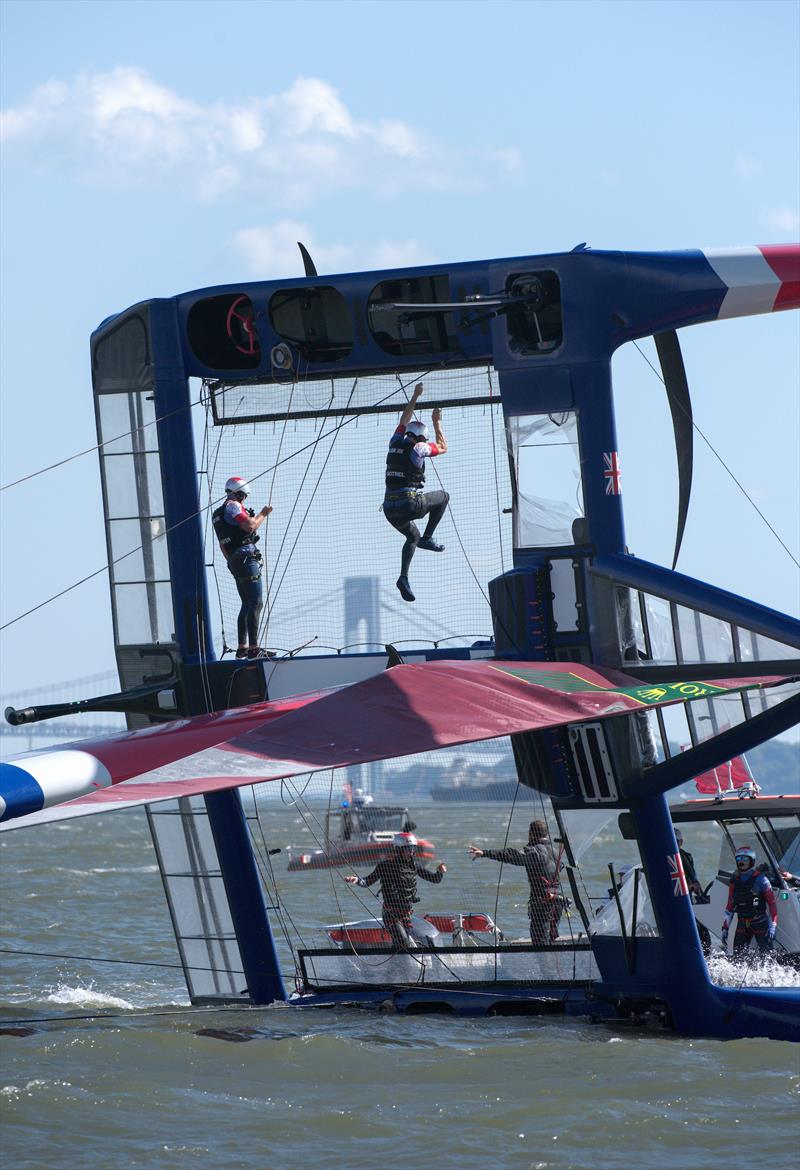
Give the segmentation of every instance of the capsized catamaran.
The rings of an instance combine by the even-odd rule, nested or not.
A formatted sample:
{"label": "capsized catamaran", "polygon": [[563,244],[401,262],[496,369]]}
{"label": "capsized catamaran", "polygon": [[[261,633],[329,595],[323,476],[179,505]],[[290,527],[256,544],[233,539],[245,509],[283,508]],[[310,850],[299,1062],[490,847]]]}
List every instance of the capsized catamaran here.
{"label": "capsized catamaran", "polygon": [[[320,277],[216,287],[140,304],[103,322],[91,339],[120,692],[94,701],[129,714],[127,734],[19,756],[3,769],[4,830],[141,804],[145,807],[192,1002],[393,1003],[398,1010],[577,1012],[613,1018],[656,1019],[687,1035],[800,1037],[800,988],[777,986],[714,982],[700,940],[665,794],[797,724],[800,705],[800,622],[675,571],[689,508],[692,472],[691,402],[676,329],[687,325],[800,306],[800,247],[632,254],[590,251]],[[507,755],[554,843],[554,898],[573,904],[547,944],[527,942],[513,868],[448,864],[448,880],[426,894],[417,948],[391,951],[373,909],[351,888],[311,872],[319,921],[291,935],[293,893],[260,843],[287,808],[319,848],[341,768],[356,768],[368,788],[391,793],[399,758],[421,769],[456,744]],[[446,410],[452,440],[446,466],[451,520],[465,564],[458,576],[445,556],[423,569],[426,588],[409,617],[365,570],[365,542],[329,539],[345,525],[351,468],[376,446],[362,431],[405,407],[408,386],[424,377],[426,404]],[[671,569],[635,558],[626,549],[611,373],[612,353],[627,341],[653,336],[670,405],[678,458],[678,525]],[[271,578],[265,635],[274,657],[237,663],[217,658],[210,615],[214,591],[228,607],[233,593],[206,546],[206,519],[233,467],[284,495],[265,546]],[[611,893],[598,905],[583,850],[601,813],[630,864],[623,881],[611,865]],[[197,443],[190,380],[198,379],[207,430]],[[17,723],[68,713],[59,707],[10,713]],[[380,572],[385,526],[368,534]],[[246,809],[238,790],[256,784],[256,800]],[[778,915],[798,897],[788,885]],[[506,834],[517,824],[511,798]]]}

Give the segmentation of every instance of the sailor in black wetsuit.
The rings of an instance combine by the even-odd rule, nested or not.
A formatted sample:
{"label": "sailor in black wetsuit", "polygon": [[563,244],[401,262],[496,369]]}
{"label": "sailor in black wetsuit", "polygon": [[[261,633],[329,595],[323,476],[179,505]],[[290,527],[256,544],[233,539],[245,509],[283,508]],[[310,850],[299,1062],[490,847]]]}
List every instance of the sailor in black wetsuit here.
{"label": "sailor in black wetsuit", "polygon": [[441,882],[446,871],[445,865],[440,863],[434,873],[417,863],[414,856],[417,840],[413,833],[395,833],[394,844],[394,857],[379,861],[372,872],[365,878],[349,874],[345,879],[348,883],[362,887],[368,887],[380,881],[380,894],[383,905],[383,921],[385,929],[392,939],[393,949],[406,951],[415,946],[411,922],[414,904],[418,902],[417,891],[417,878],[436,884]]}
{"label": "sailor in black wetsuit", "polygon": [[234,578],[241,603],[238,619],[238,641],[237,658],[253,658],[265,656],[265,652],[258,647],[258,625],[263,603],[261,572],[262,557],[256,548],[258,529],[273,509],[267,505],[256,515],[253,510],[243,507],[250,490],[249,484],[240,477],[230,477],[225,484],[226,501],[212,513],[212,524],[229,570]]}
{"label": "sailor in black wetsuit", "polygon": [[535,945],[544,946],[556,942],[558,935],[558,922],[569,901],[558,892],[558,864],[549,836],[546,823],[540,819],[530,822],[528,843],[523,850],[508,848],[500,850],[484,850],[470,844],[469,849],[473,859],[484,857],[507,864],[524,867],[530,887],[528,906],[531,942]]}
{"label": "sailor in black wetsuit", "polygon": [[[441,553],[445,547],[432,539],[435,530],[444,515],[449,499],[448,493],[442,490],[425,493],[425,459],[443,454],[447,451],[447,444],[441,429],[441,412],[438,407],[431,412],[436,442],[429,443],[427,428],[419,421],[413,419],[416,404],[423,391],[423,383],[415,387],[411,400],[402,413],[398,426],[390,441],[386,462],[385,491],[383,506],[384,515],[391,525],[404,535],[405,542],[402,553],[401,574],[396,583],[404,601],[414,602],[415,598],[410,586],[408,576],[411,561],[417,548]],[[415,521],[427,515],[429,520],[421,538]]]}

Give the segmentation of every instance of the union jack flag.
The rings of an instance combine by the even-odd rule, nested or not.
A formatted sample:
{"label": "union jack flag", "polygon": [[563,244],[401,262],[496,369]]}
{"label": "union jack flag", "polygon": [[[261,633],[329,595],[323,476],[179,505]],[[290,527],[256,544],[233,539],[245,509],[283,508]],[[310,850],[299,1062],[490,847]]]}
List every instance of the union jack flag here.
{"label": "union jack flag", "polygon": [[673,891],[675,896],[686,896],[689,892],[680,852],[667,856],[668,865],[671,878],[673,882]]}
{"label": "union jack flag", "polygon": [[604,467],[604,475],[606,483],[606,494],[611,495],[617,495],[621,494],[621,472],[618,452],[603,453]]}

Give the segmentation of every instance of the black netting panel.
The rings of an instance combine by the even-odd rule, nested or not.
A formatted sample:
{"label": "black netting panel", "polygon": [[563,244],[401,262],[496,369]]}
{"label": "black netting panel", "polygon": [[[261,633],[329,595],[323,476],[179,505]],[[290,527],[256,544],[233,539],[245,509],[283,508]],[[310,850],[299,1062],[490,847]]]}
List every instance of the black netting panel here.
{"label": "black netting panel", "polygon": [[[511,566],[510,475],[496,377],[485,369],[427,374],[420,416],[430,425],[430,404],[439,401],[467,400],[473,405],[445,407],[442,422],[449,452],[428,462],[426,489],[444,488],[450,495],[450,507],[435,535],[446,547],[443,553],[417,551],[409,573],[417,602],[404,603],[396,589],[403,539],[381,514],[386,449],[406,396],[393,376],[366,378],[355,383],[297,383],[292,402],[305,408],[325,409],[333,390],[340,406],[374,403],[390,395],[397,401],[393,413],[290,419],[213,427],[210,414],[203,455],[205,505],[223,498],[226,478],[243,475],[253,486],[248,503],[256,509],[269,502],[275,510],[260,532],[266,582],[262,645],[287,651],[310,642],[309,653],[326,647],[377,650],[390,641],[400,645],[467,644],[492,636],[487,581]],[[227,645],[236,645],[236,615],[240,606],[234,583],[207,524],[206,561],[214,563],[211,577],[212,611],[224,627]],[[251,411],[253,394],[274,394],[275,387],[238,387],[242,408]],[[214,608],[214,593],[219,593],[220,609]]]}

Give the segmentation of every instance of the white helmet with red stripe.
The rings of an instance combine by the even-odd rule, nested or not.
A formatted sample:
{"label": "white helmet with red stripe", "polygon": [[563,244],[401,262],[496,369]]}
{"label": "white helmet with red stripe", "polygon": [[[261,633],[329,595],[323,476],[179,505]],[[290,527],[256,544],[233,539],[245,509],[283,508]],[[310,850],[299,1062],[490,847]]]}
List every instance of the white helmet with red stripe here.
{"label": "white helmet with red stripe", "polygon": [[419,420],[413,419],[406,425],[406,433],[417,437],[419,441],[427,441],[428,437],[428,429],[426,425]]}
{"label": "white helmet with red stripe", "polygon": [[241,477],[235,476],[227,480],[225,486],[225,490],[228,495],[242,494],[246,497],[250,492],[250,484]]}
{"label": "white helmet with red stripe", "polygon": [[394,834],[392,842],[395,848],[415,848],[418,844],[418,840],[416,836],[409,832],[398,832]]}

